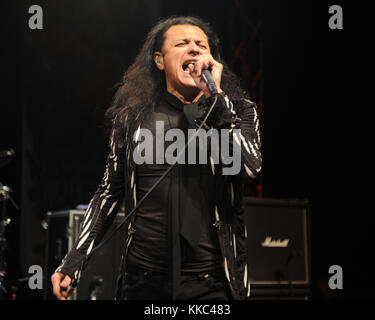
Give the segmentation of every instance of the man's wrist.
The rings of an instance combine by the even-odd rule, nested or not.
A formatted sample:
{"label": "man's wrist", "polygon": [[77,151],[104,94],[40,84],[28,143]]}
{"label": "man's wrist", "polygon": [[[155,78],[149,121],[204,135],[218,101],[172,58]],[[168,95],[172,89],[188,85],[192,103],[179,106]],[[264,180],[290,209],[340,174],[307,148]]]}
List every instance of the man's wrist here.
{"label": "man's wrist", "polygon": [[[204,94],[206,98],[208,98],[212,97],[212,92],[209,90],[205,91],[204,90]],[[219,88],[217,94],[219,94],[225,97],[226,95],[224,91]]]}
{"label": "man's wrist", "polygon": [[226,93],[222,90],[220,90],[222,89],[218,90],[218,94],[224,96],[222,97],[226,97]]}

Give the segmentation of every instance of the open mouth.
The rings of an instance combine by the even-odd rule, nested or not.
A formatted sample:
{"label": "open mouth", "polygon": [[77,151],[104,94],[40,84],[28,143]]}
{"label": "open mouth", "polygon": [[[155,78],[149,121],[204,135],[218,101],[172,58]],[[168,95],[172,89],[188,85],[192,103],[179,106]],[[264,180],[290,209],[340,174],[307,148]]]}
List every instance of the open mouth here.
{"label": "open mouth", "polygon": [[193,64],[193,65],[196,63],[192,62],[188,62],[184,64],[183,63],[182,68],[184,72],[189,72],[189,67],[188,69],[189,64]]}

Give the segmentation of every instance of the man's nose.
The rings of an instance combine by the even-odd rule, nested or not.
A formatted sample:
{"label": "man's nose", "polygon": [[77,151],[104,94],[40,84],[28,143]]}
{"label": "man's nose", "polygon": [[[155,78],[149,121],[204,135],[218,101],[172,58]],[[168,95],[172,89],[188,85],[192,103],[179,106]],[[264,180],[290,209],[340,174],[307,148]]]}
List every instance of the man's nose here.
{"label": "man's nose", "polygon": [[199,46],[194,42],[190,42],[189,45],[188,49],[188,53],[195,56],[195,55],[199,55],[201,53],[200,50]]}

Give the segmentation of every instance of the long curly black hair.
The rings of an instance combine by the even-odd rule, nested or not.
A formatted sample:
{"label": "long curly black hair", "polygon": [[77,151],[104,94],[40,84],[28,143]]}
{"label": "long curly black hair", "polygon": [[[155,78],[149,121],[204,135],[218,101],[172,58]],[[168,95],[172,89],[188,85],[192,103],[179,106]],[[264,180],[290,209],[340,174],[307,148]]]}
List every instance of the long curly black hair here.
{"label": "long curly black hair", "polygon": [[166,83],[164,71],[160,71],[156,66],[153,58],[155,51],[161,51],[167,30],[174,25],[191,25],[196,26],[202,29],[208,38],[211,54],[216,61],[220,62],[223,66],[223,71],[220,85],[223,91],[230,96],[232,100],[244,98],[248,98],[247,94],[242,90],[239,79],[227,66],[223,60],[220,51],[220,42],[218,37],[210,25],[199,17],[185,16],[174,16],[158,21],[148,34],[143,46],[135,59],[134,63],[126,70],[114,96],[112,103],[106,112],[105,116],[108,123],[112,123],[115,118],[118,125],[123,126],[127,113],[130,109],[148,106],[159,102],[162,95],[166,90]]}

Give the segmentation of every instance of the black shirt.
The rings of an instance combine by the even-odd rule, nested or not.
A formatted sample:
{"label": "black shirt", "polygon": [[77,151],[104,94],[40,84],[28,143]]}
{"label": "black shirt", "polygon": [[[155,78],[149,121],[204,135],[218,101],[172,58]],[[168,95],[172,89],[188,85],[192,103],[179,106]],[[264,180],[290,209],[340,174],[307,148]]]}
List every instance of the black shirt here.
{"label": "black shirt", "polygon": [[[194,213],[200,217],[200,225],[196,226],[200,232],[199,242],[194,248],[181,236],[181,272],[203,272],[218,268],[222,260],[219,245],[218,238],[211,221],[214,214],[214,178],[210,172],[209,164],[189,164],[185,164],[177,164],[178,170],[171,171],[151,193],[137,210],[135,221],[135,231],[128,253],[128,262],[136,264],[146,269],[167,273],[170,253],[169,230],[169,216],[178,214],[182,216]],[[182,129],[187,140],[187,128],[194,128],[193,123],[189,122],[183,109],[190,111],[194,109],[194,105],[185,105],[172,94],[166,93],[160,103],[140,126],[151,131],[153,139],[153,159],[155,163],[156,155],[156,121],[162,121],[164,125],[164,131],[174,128]],[[142,198],[155,183],[170,165],[165,160],[163,164],[146,164],[137,165],[137,199]],[[170,197],[179,197],[179,204],[180,212],[169,212],[169,205]],[[179,183],[178,194],[171,191],[171,174],[177,174]],[[165,151],[172,142],[165,141],[164,149]],[[203,96],[198,102],[204,100]],[[185,155],[187,160],[188,151]]]}

